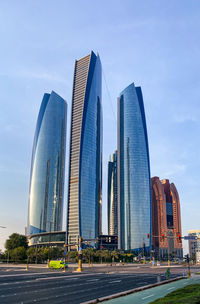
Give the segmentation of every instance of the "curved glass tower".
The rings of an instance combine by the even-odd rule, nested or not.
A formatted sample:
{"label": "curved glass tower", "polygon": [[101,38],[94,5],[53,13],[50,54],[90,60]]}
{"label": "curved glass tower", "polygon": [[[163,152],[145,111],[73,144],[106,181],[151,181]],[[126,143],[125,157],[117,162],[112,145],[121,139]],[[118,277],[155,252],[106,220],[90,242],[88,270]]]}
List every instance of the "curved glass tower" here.
{"label": "curved glass tower", "polygon": [[60,231],[62,227],[63,194],[64,186],[65,150],[66,152],[66,127],[67,105],[64,99],[52,91],[51,94],[44,94],[38,117],[33,145],[31,169],[30,179],[29,202],[28,227],[28,235],[43,232]]}
{"label": "curved glass tower", "polygon": [[99,56],[92,53],[75,62],[72,103],[71,125],[70,148],[69,171],[68,206],[67,215],[67,232],[68,242],[72,244],[77,243],[79,235],[84,239],[96,239],[101,231],[101,211],[102,167],[102,121],[101,98],[101,64]]}
{"label": "curved glass tower", "polygon": [[[141,87],[136,87],[132,84],[122,91],[118,100],[118,185],[118,221],[119,219],[118,236],[119,248],[126,250],[142,250],[145,246],[146,250],[150,249],[151,243],[151,190],[150,171],[149,154],[147,133],[144,109]],[[149,233],[149,239],[147,236]]]}
{"label": "curved glass tower", "polygon": [[117,151],[110,156],[110,160],[108,163],[108,180],[107,197],[108,217],[108,234],[111,235],[118,235],[118,209],[117,190]]}

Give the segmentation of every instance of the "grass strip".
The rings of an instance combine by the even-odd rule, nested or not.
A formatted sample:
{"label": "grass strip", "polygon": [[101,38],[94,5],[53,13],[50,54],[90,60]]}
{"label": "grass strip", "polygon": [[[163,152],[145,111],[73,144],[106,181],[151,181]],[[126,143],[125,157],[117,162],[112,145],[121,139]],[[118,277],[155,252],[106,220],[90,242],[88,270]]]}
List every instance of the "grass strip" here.
{"label": "grass strip", "polygon": [[178,289],[168,294],[164,297],[150,303],[151,304],[199,304],[200,302],[200,284],[192,284],[194,285],[189,285],[183,288]]}

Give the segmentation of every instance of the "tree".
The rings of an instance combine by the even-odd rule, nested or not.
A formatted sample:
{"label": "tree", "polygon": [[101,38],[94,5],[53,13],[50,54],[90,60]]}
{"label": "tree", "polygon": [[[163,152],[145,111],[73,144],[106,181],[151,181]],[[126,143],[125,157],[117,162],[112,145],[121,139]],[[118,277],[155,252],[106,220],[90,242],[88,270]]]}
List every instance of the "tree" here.
{"label": "tree", "polygon": [[87,248],[83,250],[83,258],[86,262],[91,263],[94,261],[94,257],[96,256],[95,251],[93,248]]}
{"label": "tree", "polygon": [[22,247],[18,247],[9,251],[10,253],[10,255],[11,259],[15,261],[16,262],[21,261],[26,259],[26,250],[25,248],[21,246]]}
{"label": "tree", "polygon": [[28,248],[27,251],[27,257],[29,262],[36,262],[37,264],[38,258],[40,261],[40,257],[38,248]]}
{"label": "tree", "polygon": [[101,264],[104,260],[104,262],[108,262],[108,259],[110,259],[110,255],[108,250],[99,250],[97,254],[99,257],[101,261]]}
{"label": "tree", "polygon": [[8,250],[12,250],[18,247],[24,247],[26,250],[28,247],[28,245],[27,240],[25,235],[21,235],[17,233],[14,233],[9,236],[9,239],[6,240],[5,247]]}
{"label": "tree", "polygon": [[113,261],[114,263],[117,259],[118,262],[119,256],[119,252],[118,252],[114,250],[115,251],[111,251],[112,262]]}
{"label": "tree", "polygon": [[78,252],[76,251],[69,251],[68,253],[67,251],[67,256],[69,259],[70,260],[74,262],[74,261],[77,262],[78,260]]}
{"label": "tree", "polygon": [[6,259],[5,258],[5,252],[4,254],[0,248],[0,260]]}

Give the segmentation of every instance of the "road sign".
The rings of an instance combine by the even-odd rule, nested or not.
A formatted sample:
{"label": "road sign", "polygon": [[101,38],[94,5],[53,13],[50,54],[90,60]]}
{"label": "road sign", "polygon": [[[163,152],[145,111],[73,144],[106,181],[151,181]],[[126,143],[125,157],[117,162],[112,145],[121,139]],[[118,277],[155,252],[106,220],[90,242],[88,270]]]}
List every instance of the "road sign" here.
{"label": "road sign", "polygon": [[197,240],[197,236],[184,236],[184,240]]}

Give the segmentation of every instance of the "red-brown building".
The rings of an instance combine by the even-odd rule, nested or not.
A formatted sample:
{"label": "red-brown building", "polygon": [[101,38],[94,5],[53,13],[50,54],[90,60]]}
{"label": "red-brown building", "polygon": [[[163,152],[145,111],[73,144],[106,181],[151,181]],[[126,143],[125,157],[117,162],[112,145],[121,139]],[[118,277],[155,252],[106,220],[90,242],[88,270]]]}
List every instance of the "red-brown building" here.
{"label": "red-brown building", "polygon": [[180,203],[179,196],[176,188],[174,184],[170,183],[168,179],[160,180],[158,176],[151,178],[152,198],[152,244],[155,251],[156,256],[167,257],[169,252],[170,257],[182,257],[183,253],[182,249],[181,232],[181,226]]}

